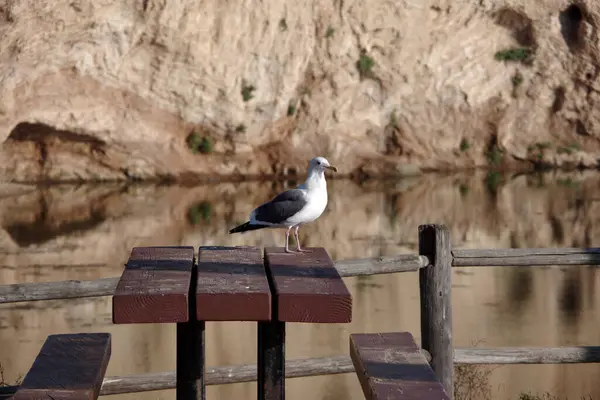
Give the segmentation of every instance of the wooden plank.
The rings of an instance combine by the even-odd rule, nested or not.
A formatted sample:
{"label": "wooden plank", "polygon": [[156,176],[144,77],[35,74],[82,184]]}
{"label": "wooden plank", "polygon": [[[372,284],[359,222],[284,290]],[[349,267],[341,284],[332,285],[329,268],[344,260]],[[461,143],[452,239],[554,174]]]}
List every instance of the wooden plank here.
{"label": "wooden plank", "polygon": [[433,264],[419,271],[421,325],[421,339],[422,347],[430,353],[432,358],[431,365],[448,393],[452,393],[453,371],[452,318],[451,277],[451,264],[452,260],[449,230],[444,225],[420,225],[419,230],[419,253],[428,256]]}
{"label": "wooden plank", "polygon": [[[114,296],[120,277],[112,277],[93,280],[76,280],[49,282],[0,285],[0,304],[29,301],[36,301],[93,297],[108,296]],[[346,277],[415,271],[429,264],[427,256],[407,255],[399,255],[390,257],[379,257],[336,261],[334,265],[341,277]]]}
{"label": "wooden plank", "polygon": [[265,321],[271,319],[271,293],[260,249],[256,247],[206,247],[199,248],[196,297],[196,311],[198,320],[211,321]]}
{"label": "wooden plank", "polygon": [[311,253],[285,253],[284,248],[265,248],[265,261],[276,298],[273,302],[275,306],[273,318],[285,322],[338,323],[346,323],[352,320],[352,297],[324,248],[310,248]]}
{"label": "wooden plank", "polygon": [[107,333],[87,333],[85,334],[72,334],[50,335],[46,340],[32,367],[26,375],[20,388],[14,397],[14,400],[40,400],[44,399],[81,400],[97,399],[110,357],[111,351],[111,335]]}
{"label": "wooden plank", "polygon": [[117,324],[128,323],[162,323],[185,322],[189,320],[189,305],[188,301],[194,260],[194,252],[193,247],[137,247],[132,250],[131,255],[115,291],[112,302],[113,308],[113,322]]}
{"label": "wooden plank", "polygon": [[364,334],[350,334],[350,353],[355,369],[366,399],[370,400],[381,399],[389,400],[398,399],[406,400],[417,399],[423,400],[432,399],[450,399],[447,393],[419,349],[410,333],[406,332],[396,333]]}

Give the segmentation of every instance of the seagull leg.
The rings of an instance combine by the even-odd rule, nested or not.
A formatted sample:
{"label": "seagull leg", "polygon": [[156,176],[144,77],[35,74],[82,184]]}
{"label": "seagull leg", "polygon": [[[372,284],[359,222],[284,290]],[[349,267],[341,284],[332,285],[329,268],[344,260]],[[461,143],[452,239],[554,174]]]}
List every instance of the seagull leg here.
{"label": "seagull leg", "polygon": [[286,234],[285,251],[287,253],[296,253],[296,252],[289,249],[289,237],[290,231],[292,227],[290,227],[286,230]]}
{"label": "seagull leg", "polygon": [[313,252],[310,250],[302,249],[300,245],[299,237],[299,233],[298,233],[300,225],[297,225],[295,228],[294,234],[297,245],[297,251],[300,252],[308,253]]}

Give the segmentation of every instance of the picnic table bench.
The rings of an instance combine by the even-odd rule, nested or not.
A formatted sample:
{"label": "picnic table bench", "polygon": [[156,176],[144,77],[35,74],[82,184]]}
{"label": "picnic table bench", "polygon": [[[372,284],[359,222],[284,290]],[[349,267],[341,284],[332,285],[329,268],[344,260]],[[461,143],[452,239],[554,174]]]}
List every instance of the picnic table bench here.
{"label": "picnic table bench", "polygon": [[79,333],[77,334],[68,334],[50,335],[46,340],[34,362],[12,400],[92,400],[97,399],[111,354],[111,335],[107,333]]}
{"label": "picnic table bench", "polygon": [[393,332],[391,333],[363,333],[350,335],[350,355],[355,367],[355,371],[362,388],[365,398],[371,400],[450,400],[450,398],[412,336],[409,332]]}
{"label": "picnic table bench", "polygon": [[287,322],[317,323],[348,323],[352,317],[352,297],[324,248],[312,248],[310,253],[285,253],[283,248],[265,248],[263,258],[260,249],[253,247],[225,247],[203,246],[199,248],[196,268],[193,247],[138,247],[133,249],[113,296],[113,322],[118,324],[161,323],[177,323],[177,368],[176,385],[177,399],[205,399],[204,371],[205,367],[205,321],[257,321],[258,344],[257,366],[258,370],[257,394],[259,399],[285,399],[285,327]]}

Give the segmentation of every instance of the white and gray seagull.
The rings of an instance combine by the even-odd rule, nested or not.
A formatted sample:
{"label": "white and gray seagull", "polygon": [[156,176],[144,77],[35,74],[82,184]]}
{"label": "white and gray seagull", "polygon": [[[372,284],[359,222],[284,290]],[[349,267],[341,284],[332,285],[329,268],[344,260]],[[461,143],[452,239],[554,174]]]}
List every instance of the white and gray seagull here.
{"label": "white and gray seagull", "polygon": [[294,235],[296,240],[298,252],[310,252],[310,250],[301,249],[298,232],[301,225],[314,221],[324,212],[328,201],[326,182],[324,174],[326,169],[337,171],[336,167],[332,166],[325,157],[315,157],[309,161],[307,178],[305,182],[293,189],[287,190],[279,194],[271,200],[254,209],[250,214],[248,221],[230,230],[230,234],[266,228],[286,228],[286,234],[285,253],[296,253],[289,249],[289,235],[292,228],[294,228]]}

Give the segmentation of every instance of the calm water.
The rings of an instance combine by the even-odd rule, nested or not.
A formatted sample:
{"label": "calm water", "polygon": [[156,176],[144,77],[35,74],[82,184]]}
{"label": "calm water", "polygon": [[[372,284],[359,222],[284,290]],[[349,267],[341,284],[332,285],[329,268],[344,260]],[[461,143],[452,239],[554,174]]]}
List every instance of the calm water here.
{"label": "calm water", "polygon": [[[110,185],[56,186],[41,188],[0,187],[0,277],[2,283],[37,282],[118,276],[132,247],[154,245],[283,245],[283,232],[271,231],[229,236],[227,230],[244,219],[252,208],[292,182],[274,183],[222,184],[196,187]],[[497,176],[483,174],[428,176],[398,181],[367,182],[361,185],[346,181],[329,182],[330,204],[321,219],[300,231],[305,246],[325,246],[334,260],[417,252],[417,226],[424,223],[445,223],[450,229],[454,247],[476,248],[600,246],[600,174],[590,172],[565,175]],[[454,340],[457,347],[600,345],[598,297],[595,289],[600,277],[596,268],[454,268],[453,279]],[[118,375],[175,370],[175,328],[171,325],[114,326],[111,321],[110,297],[75,300],[23,303],[0,306],[0,358],[8,383],[26,373],[47,335],[55,333],[104,331],[113,333],[113,352],[107,375]],[[354,297],[353,323],[340,325],[291,324],[288,329],[287,357],[298,358],[347,354],[349,333],[407,330],[419,335],[418,281],[416,272],[345,279]],[[470,398],[515,399],[520,392],[545,393],[577,399],[585,395],[600,397],[597,381],[600,365],[493,366],[484,393],[471,393]],[[255,362],[255,323],[208,323],[207,330],[208,365],[215,366]],[[286,383],[290,399],[364,399],[354,374],[309,378],[291,379]],[[208,398],[255,399],[255,385],[251,383],[208,387]],[[114,397],[118,399],[175,399],[174,390]]]}

